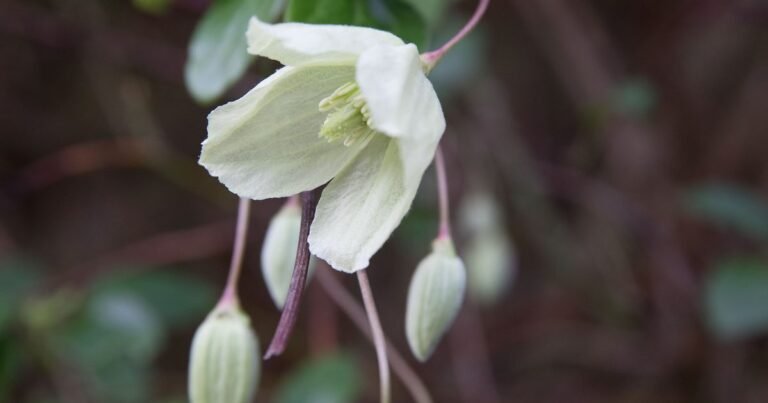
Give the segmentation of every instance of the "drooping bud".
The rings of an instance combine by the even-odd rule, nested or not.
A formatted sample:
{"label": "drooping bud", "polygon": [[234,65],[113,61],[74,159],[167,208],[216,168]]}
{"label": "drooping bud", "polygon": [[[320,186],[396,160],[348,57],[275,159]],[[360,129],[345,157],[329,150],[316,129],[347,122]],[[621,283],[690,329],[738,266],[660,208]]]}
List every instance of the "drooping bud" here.
{"label": "drooping bud", "polygon": [[191,403],[251,403],[260,375],[260,352],[258,340],[250,325],[250,320],[236,304],[225,304],[214,309],[196,331],[193,339],[190,357],[188,389]]}
{"label": "drooping bud", "polygon": [[463,249],[464,255],[467,265],[469,294],[476,301],[483,304],[491,304],[496,302],[509,287],[514,278],[517,266],[516,255],[513,242],[507,234],[503,225],[501,210],[492,196],[486,192],[473,192],[463,202],[459,211],[461,230],[466,236],[466,243]]}
{"label": "drooping bud", "polygon": [[510,284],[515,266],[515,255],[511,242],[502,232],[492,231],[471,239],[464,250],[464,255],[467,263],[468,273],[468,285],[470,296],[482,304],[491,304],[497,301]]}
{"label": "drooping bud", "polygon": [[[301,220],[301,209],[297,200],[292,197],[272,219],[269,224],[261,251],[261,264],[262,274],[273,302],[279,309],[283,308],[288,292],[295,263]],[[311,278],[315,264],[314,257],[311,257],[309,266],[308,279]]]}
{"label": "drooping bud", "polygon": [[406,336],[412,352],[420,361],[424,361],[431,355],[441,338],[453,322],[463,301],[466,281],[466,275],[463,261],[456,255],[452,242],[449,238],[439,238],[433,242],[433,251],[424,259],[419,264],[413,276],[409,290],[406,311]]}

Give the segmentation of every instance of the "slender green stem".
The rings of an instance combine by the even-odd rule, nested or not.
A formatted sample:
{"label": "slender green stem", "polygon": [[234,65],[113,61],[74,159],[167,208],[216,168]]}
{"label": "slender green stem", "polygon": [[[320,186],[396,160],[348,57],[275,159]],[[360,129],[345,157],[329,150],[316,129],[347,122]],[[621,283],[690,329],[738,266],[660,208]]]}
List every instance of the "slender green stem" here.
{"label": "slender green stem", "polygon": [[240,198],[238,209],[238,213],[232,257],[226,286],[218,305],[238,303],[237,286],[242,268],[242,264],[247,236],[248,224],[250,212],[250,200],[246,198]]}
{"label": "slender green stem", "polygon": [[375,303],[367,274],[365,269],[357,271],[357,276],[364,304],[371,328],[378,361],[380,382],[380,403],[389,403],[391,400],[390,375],[387,354],[386,341],[376,308]]}
{"label": "slender green stem", "polygon": [[436,170],[439,205],[439,223],[438,238],[450,238],[451,236],[450,214],[449,203],[449,195],[447,175],[443,153],[441,148],[438,146],[434,161]]}
{"label": "slender green stem", "polygon": [[[373,338],[365,310],[338,280],[324,263],[324,267],[318,268],[316,276],[319,282],[327,294],[352,321],[365,336],[373,343]],[[387,342],[387,353],[394,374],[399,377],[403,384],[410,393],[415,403],[433,403],[432,399],[427,388],[414,369],[410,367],[405,359],[391,343]]]}

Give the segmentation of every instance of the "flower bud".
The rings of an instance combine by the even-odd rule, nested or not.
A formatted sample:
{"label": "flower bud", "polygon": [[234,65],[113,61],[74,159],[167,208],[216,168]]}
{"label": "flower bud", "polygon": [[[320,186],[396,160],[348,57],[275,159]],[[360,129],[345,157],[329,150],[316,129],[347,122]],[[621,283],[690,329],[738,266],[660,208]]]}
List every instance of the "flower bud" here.
{"label": "flower bud", "polygon": [[493,231],[477,236],[469,241],[464,251],[468,272],[468,286],[470,295],[479,302],[485,304],[491,304],[497,301],[509,285],[516,269],[515,254],[511,241],[502,233],[497,231]]}
{"label": "flower bud", "polygon": [[455,319],[462,302],[465,288],[466,278],[464,264],[456,254],[450,239],[439,238],[433,242],[433,252],[419,263],[412,279],[409,289],[406,312],[406,334],[410,348],[415,356],[421,361],[425,361],[432,353],[443,335]]}
{"label": "flower bud", "polygon": [[501,209],[491,194],[483,191],[478,191],[469,194],[462,203],[459,212],[461,230],[466,236],[464,255],[467,266],[469,292],[471,297],[478,302],[485,304],[490,304],[496,302],[510,285],[515,275],[517,268],[516,256],[513,243],[502,224],[503,220]]}
{"label": "flower bud", "polygon": [[250,320],[236,305],[222,305],[212,311],[196,332],[193,339],[190,357],[188,389],[192,403],[250,403],[259,380],[260,370],[260,354],[258,340],[250,325]]}
{"label": "flower bud", "polygon": [[[295,262],[301,221],[301,208],[295,200],[291,198],[271,220],[266,233],[264,242],[261,252],[261,267],[263,276],[271,297],[278,308],[282,309],[288,292]],[[308,278],[312,275],[315,263],[313,255],[310,260]]]}

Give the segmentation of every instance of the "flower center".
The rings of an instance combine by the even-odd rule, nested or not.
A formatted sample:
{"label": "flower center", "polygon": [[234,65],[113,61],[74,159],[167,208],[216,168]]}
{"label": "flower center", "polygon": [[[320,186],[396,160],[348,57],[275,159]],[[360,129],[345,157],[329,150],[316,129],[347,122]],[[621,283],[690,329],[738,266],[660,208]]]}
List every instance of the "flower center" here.
{"label": "flower center", "polygon": [[320,135],[330,142],[343,141],[344,146],[350,146],[361,140],[366,141],[377,132],[371,128],[371,117],[366,103],[357,84],[353,82],[348,82],[339,87],[329,96],[323,99],[319,104],[319,111],[328,112],[327,116],[320,130]]}

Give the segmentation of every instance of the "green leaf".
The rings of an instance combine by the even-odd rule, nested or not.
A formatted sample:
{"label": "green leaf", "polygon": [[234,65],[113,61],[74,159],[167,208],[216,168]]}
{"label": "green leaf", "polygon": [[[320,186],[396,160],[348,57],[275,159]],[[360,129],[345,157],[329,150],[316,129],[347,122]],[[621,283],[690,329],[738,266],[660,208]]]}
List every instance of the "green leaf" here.
{"label": "green leaf", "polygon": [[333,24],[366,25],[360,23],[364,18],[367,9],[365,1],[361,0],[290,0],[286,10],[285,17],[285,21],[300,22],[318,24]]}
{"label": "green leaf", "polygon": [[217,291],[207,282],[194,276],[175,273],[167,269],[138,270],[139,274],[130,274],[133,270],[129,269],[127,274],[121,274],[100,281],[95,288],[96,294],[123,294],[128,293],[134,295],[165,324],[171,327],[183,326],[197,323],[209,311],[216,301]]}
{"label": "green leaf", "polygon": [[417,10],[429,26],[434,26],[440,21],[444,14],[446,9],[455,0],[403,0]]}
{"label": "green leaf", "polygon": [[747,190],[736,186],[724,184],[713,184],[699,187],[692,190],[687,196],[685,205],[692,214],[721,226],[730,228],[741,232],[745,235],[761,240],[768,240],[768,203]]}
{"label": "green leaf", "polygon": [[729,340],[747,337],[765,333],[768,329],[768,312],[765,308],[768,304],[768,262],[752,258],[738,258],[723,261],[717,264],[706,280],[704,300],[705,316],[709,327],[714,334],[722,339]]}
{"label": "green leaf", "polygon": [[417,10],[410,4],[401,0],[384,0],[381,2],[383,6],[382,12],[374,14],[374,18],[380,22],[390,31],[402,39],[406,42],[416,44],[422,52],[427,43],[428,36],[427,25],[425,20]]}
{"label": "green leaf", "polygon": [[421,48],[426,44],[427,32],[425,19],[411,4],[403,0],[290,0],[285,15],[286,21],[291,21],[318,24],[341,24],[371,27],[389,31],[400,37],[403,41],[414,43]]}
{"label": "green leaf", "polygon": [[341,403],[358,401],[361,388],[361,380],[360,371],[354,359],[346,354],[328,356],[310,361],[288,376],[280,385],[277,394],[276,403]]}
{"label": "green leaf", "polygon": [[167,12],[171,4],[171,0],[133,0],[133,5],[138,9],[146,13],[154,15],[161,15]]}
{"label": "green leaf", "polygon": [[246,31],[250,17],[255,15],[265,21],[272,21],[279,10],[280,2],[276,0],[215,0],[197,26],[190,42],[188,59],[185,68],[185,81],[188,89],[197,102],[210,103],[220,96],[236,81],[241,77],[253,59],[247,52]]}
{"label": "green leaf", "polygon": [[657,99],[655,91],[652,85],[648,80],[641,78],[633,78],[624,82],[618,89],[614,97],[616,105],[619,109],[630,116],[637,118],[646,118],[650,114],[657,103]]}
{"label": "green leaf", "polygon": [[24,352],[22,343],[20,339],[5,335],[0,335],[0,402],[10,402],[10,393],[19,380],[19,378],[24,362],[28,358]]}
{"label": "green leaf", "polygon": [[149,379],[151,363],[159,351],[166,336],[165,329],[162,323],[139,297],[133,294],[120,292],[110,293],[103,292],[90,298],[79,317],[51,333],[52,345],[57,353],[69,362],[76,363],[91,392],[97,397],[97,401],[120,403],[141,403],[149,401],[150,391]]}
{"label": "green leaf", "polygon": [[36,264],[31,261],[21,258],[5,258],[0,261],[0,334],[8,325],[19,307],[22,298],[28,292],[38,283],[41,278],[40,269]]}

